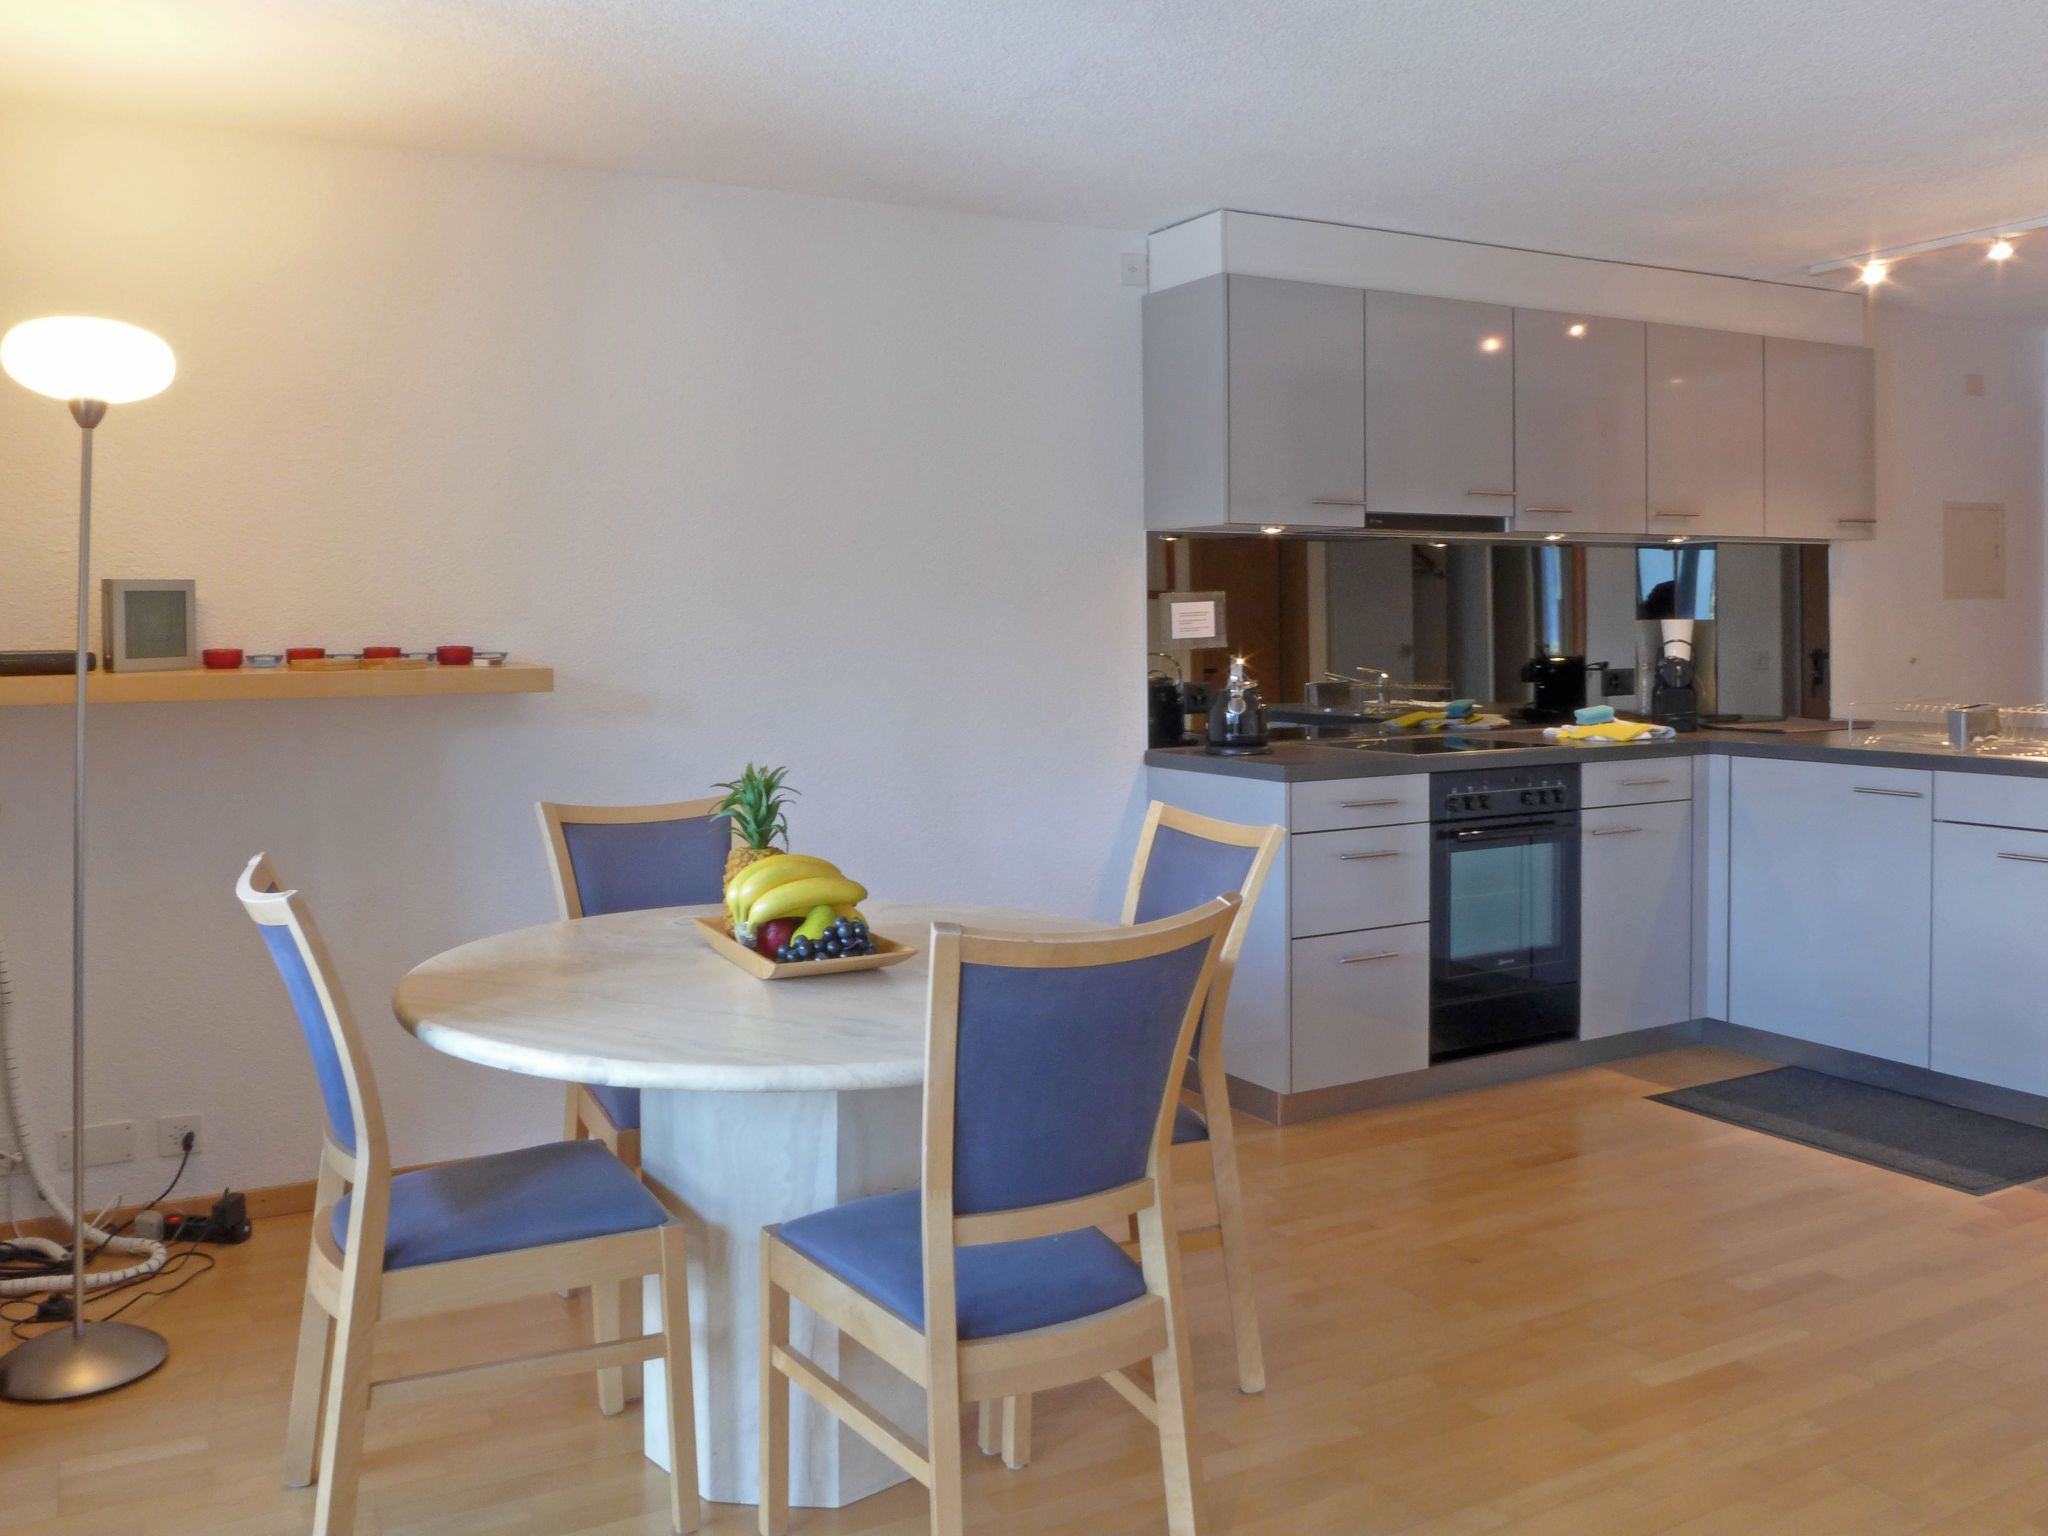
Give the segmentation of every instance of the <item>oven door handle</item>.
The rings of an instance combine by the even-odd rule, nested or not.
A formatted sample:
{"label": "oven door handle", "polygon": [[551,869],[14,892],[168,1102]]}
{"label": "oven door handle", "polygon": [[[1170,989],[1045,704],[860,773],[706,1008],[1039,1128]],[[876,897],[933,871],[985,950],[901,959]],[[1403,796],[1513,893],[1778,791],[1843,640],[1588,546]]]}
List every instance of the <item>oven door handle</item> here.
{"label": "oven door handle", "polygon": [[1469,843],[1490,839],[1499,839],[1524,836],[1530,833],[1556,832],[1562,841],[1576,824],[1575,820],[1546,817],[1491,825],[1481,828],[1445,828],[1439,831],[1439,837],[1460,843]]}

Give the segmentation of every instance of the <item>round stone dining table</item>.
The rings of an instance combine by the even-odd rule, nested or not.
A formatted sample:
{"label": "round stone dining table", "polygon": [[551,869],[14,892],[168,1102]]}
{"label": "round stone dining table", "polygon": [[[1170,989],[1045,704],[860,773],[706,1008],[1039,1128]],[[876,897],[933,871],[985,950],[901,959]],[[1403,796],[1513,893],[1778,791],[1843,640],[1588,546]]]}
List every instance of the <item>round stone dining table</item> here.
{"label": "round stone dining table", "polygon": [[[765,982],[714,952],[691,920],[717,907],[661,908],[546,924],[475,941],[429,959],[404,976],[393,997],[397,1019],[426,1046],[464,1060],[537,1077],[641,1089],[643,1172],[683,1205],[687,1230],[700,1495],[715,1502],[758,1503],[759,1230],[846,1200],[913,1187],[919,1180],[930,923],[1019,932],[1085,931],[1102,925],[1035,912],[973,906],[869,902],[863,908],[876,931],[919,950],[912,959],[885,969]],[[905,1479],[896,1466],[800,1392],[791,1406],[792,1503],[838,1508]],[[922,1390],[798,1306],[791,1341],[915,1435],[925,1428]],[[644,1446],[664,1467],[667,1407],[659,1371],[644,1372]],[[652,1276],[643,1284],[643,1326],[660,1328],[659,1291]]]}

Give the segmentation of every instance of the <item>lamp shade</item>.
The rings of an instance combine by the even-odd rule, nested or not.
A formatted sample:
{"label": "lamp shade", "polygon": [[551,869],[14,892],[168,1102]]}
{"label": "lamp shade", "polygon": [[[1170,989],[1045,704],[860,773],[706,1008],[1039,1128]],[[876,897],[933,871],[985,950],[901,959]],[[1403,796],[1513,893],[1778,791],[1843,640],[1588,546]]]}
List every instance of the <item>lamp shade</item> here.
{"label": "lamp shade", "polygon": [[172,382],[176,362],[169,346],[153,333],[120,321],[76,316],[53,316],[15,325],[0,341],[0,368],[27,389],[61,400],[92,400],[121,405],[155,396]]}

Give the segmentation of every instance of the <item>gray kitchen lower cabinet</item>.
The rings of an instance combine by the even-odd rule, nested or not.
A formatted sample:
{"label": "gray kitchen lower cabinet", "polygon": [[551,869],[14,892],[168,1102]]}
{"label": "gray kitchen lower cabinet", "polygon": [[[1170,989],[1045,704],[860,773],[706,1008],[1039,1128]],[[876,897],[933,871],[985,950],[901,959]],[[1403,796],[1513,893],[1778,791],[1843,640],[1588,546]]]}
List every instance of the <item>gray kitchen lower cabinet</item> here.
{"label": "gray kitchen lower cabinet", "polygon": [[1930,930],[1932,922],[1932,774],[1925,771],[1739,757],[1731,765],[1729,856],[1729,1018],[1734,1023],[1925,1068],[1930,1061]]}
{"label": "gray kitchen lower cabinet", "polygon": [[1406,826],[1292,835],[1288,842],[1288,878],[1292,936],[1301,937],[1427,922],[1430,915],[1431,827],[1423,823]]}
{"label": "gray kitchen lower cabinet", "polygon": [[1422,923],[1291,941],[1292,1089],[1299,1092],[1425,1069],[1429,1066],[1430,924]]}
{"label": "gray kitchen lower cabinet", "polygon": [[1941,823],[1935,827],[1934,848],[1931,1066],[1938,1071],[2040,1095],[2048,1095],[2048,948],[2041,940],[2048,927],[2048,833]]}
{"label": "gray kitchen lower cabinet", "polygon": [[1581,821],[1581,1039],[1593,1039],[1691,1019],[1692,905],[1691,804],[1678,801],[1586,810]]}

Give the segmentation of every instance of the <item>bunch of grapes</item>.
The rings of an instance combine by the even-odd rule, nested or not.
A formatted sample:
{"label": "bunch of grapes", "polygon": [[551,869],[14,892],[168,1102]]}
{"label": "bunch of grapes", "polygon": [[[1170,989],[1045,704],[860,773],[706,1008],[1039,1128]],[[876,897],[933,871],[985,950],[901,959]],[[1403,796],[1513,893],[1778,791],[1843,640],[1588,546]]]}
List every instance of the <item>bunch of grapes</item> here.
{"label": "bunch of grapes", "polygon": [[874,942],[866,923],[858,918],[843,916],[838,918],[815,940],[799,936],[777,949],[775,957],[778,962],[801,962],[814,960],[868,955],[875,952]]}

